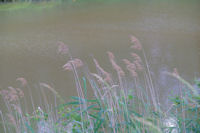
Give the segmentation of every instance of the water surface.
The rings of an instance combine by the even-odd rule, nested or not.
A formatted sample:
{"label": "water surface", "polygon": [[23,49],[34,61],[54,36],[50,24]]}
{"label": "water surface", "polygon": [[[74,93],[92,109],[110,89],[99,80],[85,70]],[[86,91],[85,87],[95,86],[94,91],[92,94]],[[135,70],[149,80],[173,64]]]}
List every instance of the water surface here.
{"label": "water surface", "polygon": [[[92,61],[91,55],[96,58],[103,67],[108,71],[113,71],[106,54],[107,51],[112,51],[115,55],[119,62],[123,67],[121,59],[126,58],[130,58],[128,52],[131,52],[129,34],[135,35],[142,43],[146,52],[151,68],[152,74],[158,85],[160,97],[165,96],[172,92],[175,83],[168,78],[160,73],[164,71],[171,71],[176,67],[181,75],[191,82],[194,77],[200,77],[200,1],[187,1],[154,1],[150,2],[138,1],[129,2],[97,3],[77,4],[69,6],[61,6],[55,9],[49,9],[37,11],[33,10],[5,12],[0,12],[0,87],[5,88],[10,85],[17,86],[15,79],[18,77],[25,77],[28,81],[32,89],[34,98],[38,98],[37,88],[39,82],[43,82],[48,83],[54,87],[65,98],[76,94],[75,84],[71,72],[64,72],[61,66],[67,62],[68,58],[58,55],[56,49],[56,41],[64,41],[69,46],[74,57],[80,57],[94,73],[94,65]],[[27,94],[27,90],[24,90]]]}

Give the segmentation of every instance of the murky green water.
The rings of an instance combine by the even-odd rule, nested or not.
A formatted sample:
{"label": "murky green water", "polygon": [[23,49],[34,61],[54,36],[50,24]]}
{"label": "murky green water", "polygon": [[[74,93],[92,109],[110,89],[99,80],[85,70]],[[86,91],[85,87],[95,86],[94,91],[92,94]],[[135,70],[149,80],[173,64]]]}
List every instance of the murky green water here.
{"label": "murky green water", "polygon": [[25,77],[28,81],[33,91],[33,97],[38,98],[37,88],[39,82],[44,82],[54,86],[59,93],[64,97],[68,97],[76,94],[75,84],[71,72],[64,72],[61,67],[69,59],[58,55],[56,49],[57,48],[56,41],[64,41],[69,46],[74,57],[79,57],[94,71],[94,67],[91,56],[93,55],[107,71],[112,69],[106,54],[107,51],[112,51],[122,64],[121,59],[130,57],[128,53],[130,50],[130,45],[129,35],[132,34],[138,37],[142,43],[146,52],[154,78],[158,83],[160,94],[162,96],[168,94],[175,84],[170,85],[167,77],[161,74],[162,71],[172,71],[175,66],[181,75],[185,78],[191,81],[195,77],[200,77],[200,1],[187,1],[181,2],[164,1],[156,2],[135,2],[113,3],[104,4],[102,3],[95,3],[80,5],[70,6],[66,8],[63,6],[57,9],[49,9],[41,11],[32,11],[0,12],[0,88],[5,88],[10,85],[15,86],[19,85],[15,81],[17,77]]}

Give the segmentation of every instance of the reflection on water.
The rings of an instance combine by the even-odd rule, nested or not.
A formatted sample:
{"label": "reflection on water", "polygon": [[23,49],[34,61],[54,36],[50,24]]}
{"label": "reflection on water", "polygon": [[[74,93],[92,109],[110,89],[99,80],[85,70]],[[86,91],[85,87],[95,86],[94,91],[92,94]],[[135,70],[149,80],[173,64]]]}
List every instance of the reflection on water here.
{"label": "reflection on water", "polygon": [[[29,82],[32,89],[37,88],[38,82],[45,82],[55,87],[62,96],[68,97],[76,94],[75,85],[71,72],[63,72],[62,65],[69,59],[66,57],[62,57],[57,54],[55,45],[57,41],[62,41],[69,45],[72,53],[76,57],[80,57],[94,71],[94,67],[91,58],[91,54],[98,59],[102,66],[107,70],[111,70],[111,66],[106,55],[106,51],[111,51],[116,55],[119,60],[130,56],[126,53],[132,51],[129,49],[130,45],[129,35],[132,34],[138,37],[144,46],[151,68],[153,78],[158,81],[157,85],[161,97],[167,93],[172,92],[166,88],[172,89],[176,86],[173,80],[161,73],[165,70],[170,72],[175,66],[183,77],[190,80],[194,77],[200,76],[200,25],[199,2],[188,1],[188,2],[169,2],[136,2],[105,4],[89,4],[82,7],[76,6],[69,8],[63,8],[52,10],[19,12],[0,12],[0,87],[4,88],[10,85],[16,85],[15,79],[18,77],[25,77]],[[33,92],[33,96],[37,98],[38,94]]]}

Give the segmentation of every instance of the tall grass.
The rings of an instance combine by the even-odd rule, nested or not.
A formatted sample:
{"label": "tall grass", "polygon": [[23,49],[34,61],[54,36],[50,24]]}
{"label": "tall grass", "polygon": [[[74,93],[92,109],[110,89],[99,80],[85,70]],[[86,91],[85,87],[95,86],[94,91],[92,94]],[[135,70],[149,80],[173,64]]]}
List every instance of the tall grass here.
{"label": "tall grass", "polygon": [[[122,63],[123,61],[127,68],[123,70],[115,56],[112,52],[107,52],[111,64],[110,66],[115,70],[116,74],[112,74],[103,69],[102,67],[95,58],[93,58],[94,64],[96,67],[96,72],[90,72],[81,60],[72,56],[68,47],[63,42],[58,42],[58,53],[64,56],[69,56],[70,60],[63,66],[63,70],[70,71],[74,74],[74,79],[76,84],[77,96],[72,96],[70,102],[66,102],[53,87],[45,83],[39,83],[41,103],[45,106],[37,106],[34,102],[31,90],[25,78],[18,78],[17,81],[21,83],[21,89],[12,87],[0,91],[6,107],[7,108],[7,112],[0,111],[2,130],[6,133],[16,132],[17,133],[36,133],[68,133],[72,132],[75,133],[79,132],[90,133],[104,132],[123,133],[188,133],[195,133],[200,132],[200,96],[198,90],[180,76],[176,69],[172,72],[166,72],[165,74],[177,79],[177,84],[179,84],[181,93],[174,97],[170,97],[173,104],[169,105],[168,109],[164,110],[158,98],[158,90],[155,86],[150,71],[150,67],[144,50],[139,40],[135,37],[131,36],[132,49],[131,60],[126,59],[122,59]],[[29,95],[32,105],[33,111],[31,114],[27,108],[23,109],[21,103],[26,101],[22,89],[23,88],[29,89]],[[47,95],[47,91],[49,91],[53,94],[55,101],[54,103],[49,103]],[[81,78],[78,72],[84,70],[85,75]],[[93,91],[93,96],[88,97],[87,91]],[[200,82],[196,80],[196,85],[200,88]],[[129,83],[128,84],[128,80],[133,82]]]}

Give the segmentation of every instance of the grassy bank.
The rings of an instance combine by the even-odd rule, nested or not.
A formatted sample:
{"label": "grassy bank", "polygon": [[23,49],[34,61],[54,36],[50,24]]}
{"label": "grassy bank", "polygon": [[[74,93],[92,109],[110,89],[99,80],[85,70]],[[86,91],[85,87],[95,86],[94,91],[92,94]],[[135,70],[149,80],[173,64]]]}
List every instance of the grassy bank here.
{"label": "grassy bank", "polygon": [[54,7],[59,5],[61,1],[51,1],[45,2],[45,1],[43,2],[18,2],[4,3],[0,3],[0,11],[14,11],[18,10],[31,9],[38,10],[50,8]]}
{"label": "grassy bank", "polygon": [[[0,3],[0,11],[13,11],[20,10],[29,9],[38,10],[50,8],[55,7],[64,6],[62,7],[76,5],[81,6],[79,5],[84,6],[85,4],[92,3],[108,3],[112,3],[121,2],[121,0],[48,0],[50,1],[46,1],[32,2],[31,1],[25,2],[18,1],[16,2],[10,2]],[[125,0],[122,2],[130,1],[132,0]]]}
{"label": "grassy bank", "polygon": [[44,9],[53,7],[57,5],[59,3],[51,2],[41,2],[37,3],[23,2],[18,2],[16,3],[12,3],[0,4],[0,11],[13,11],[27,9],[36,9],[36,10],[40,9]]}
{"label": "grassy bank", "polygon": [[[72,97],[70,102],[66,102],[53,87],[45,83],[39,83],[42,105],[36,105],[32,96],[31,90],[25,78],[18,78],[17,81],[21,83],[21,87],[8,87],[8,89],[1,90],[1,94],[7,108],[7,112],[0,111],[1,124],[5,133],[9,133],[13,132],[20,133],[29,132],[33,133],[37,132],[42,133],[46,132],[51,133],[78,133],[105,133],[109,132],[118,133],[173,133],[177,132],[186,133],[195,133],[200,132],[200,96],[197,90],[200,86],[200,82],[196,80],[196,88],[182,78],[176,69],[171,72],[163,72],[172,78],[176,79],[180,93],[172,97],[166,97],[166,100],[169,99],[173,102],[165,109],[159,101],[157,90],[159,91],[155,86],[153,79],[150,72],[150,67],[143,48],[138,39],[131,35],[132,50],[130,59],[116,60],[115,55],[111,52],[107,52],[108,58],[115,73],[111,73],[104,70],[97,60],[93,57],[94,64],[96,67],[96,72],[90,72],[81,60],[77,58],[73,58],[67,45],[61,42],[58,42],[58,53],[62,56],[71,58],[63,65],[63,69],[73,73],[76,85],[77,95]],[[22,105],[25,101],[22,89],[26,89],[29,90],[29,97],[32,102],[32,112],[27,111]],[[50,103],[48,100],[47,92],[51,92],[55,99],[54,103]],[[88,97],[88,91],[93,91],[93,97]],[[124,62],[125,68],[120,67],[118,62]]]}

